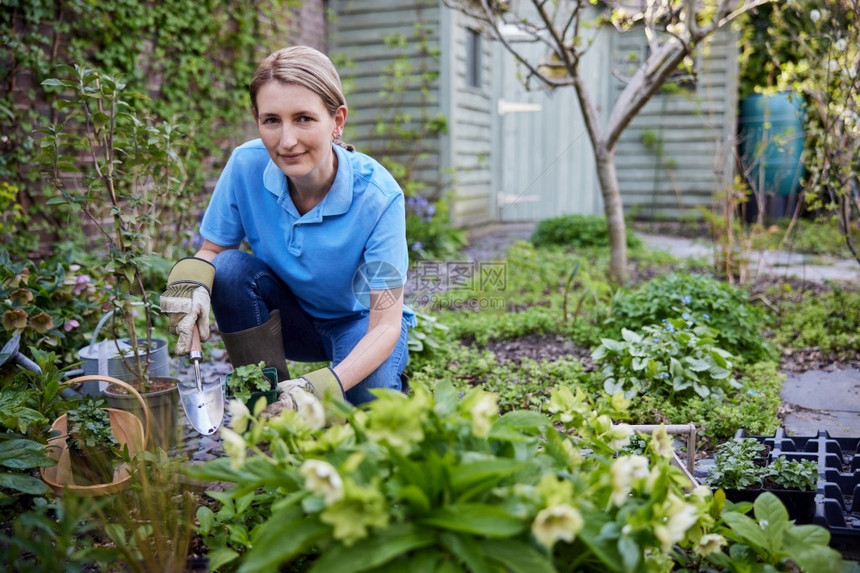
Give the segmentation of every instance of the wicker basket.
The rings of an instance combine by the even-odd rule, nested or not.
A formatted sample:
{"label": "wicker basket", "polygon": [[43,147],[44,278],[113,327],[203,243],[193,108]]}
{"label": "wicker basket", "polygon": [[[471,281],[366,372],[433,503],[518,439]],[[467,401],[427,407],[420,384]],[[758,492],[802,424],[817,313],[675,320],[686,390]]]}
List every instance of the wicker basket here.
{"label": "wicker basket", "polygon": [[[56,495],[62,495],[67,491],[86,496],[95,496],[109,494],[123,489],[130,484],[130,468],[128,463],[121,464],[114,472],[113,481],[104,484],[84,485],[75,484],[71,471],[68,449],[66,445],[67,431],[67,418],[65,414],[53,422],[51,430],[60,434],[48,441],[49,457],[57,461],[57,465],[41,468],[41,477],[46,482]],[[127,445],[130,457],[143,449],[150,432],[150,414],[144,400],[132,386],[120,380],[106,376],[89,375],[72,379],[66,384],[71,385],[91,381],[102,381],[122,387],[136,397],[144,413],[145,427],[134,413],[107,407],[110,416],[111,426],[113,434],[120,446]]]}

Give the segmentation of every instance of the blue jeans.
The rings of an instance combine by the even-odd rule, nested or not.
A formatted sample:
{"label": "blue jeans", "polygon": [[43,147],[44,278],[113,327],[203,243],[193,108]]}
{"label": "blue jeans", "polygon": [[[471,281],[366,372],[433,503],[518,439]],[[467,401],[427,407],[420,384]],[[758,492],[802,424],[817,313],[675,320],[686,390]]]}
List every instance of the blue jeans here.
{"label": "blue jeans", "polygon": [[[336,366],[350,353],[367,331],[369,317],[368,313],[332,320],[317,319],[305,312],[289,288],[266,264],[247,252],[231,249],[220,253],[213,262],[216,269],[211,298],[212,308],[220,331],[232,333],[260,326],[268,320],[270,311],[279,309],[285,358],[301,362],[330,361],[332,366]],[[408,359],[408,322],[403,319],[400,337],[391,355],[365,379],[345,393],[349,403],[356,405],[375,399],[370,390],[376,388],[405,390],[401,378]]]}

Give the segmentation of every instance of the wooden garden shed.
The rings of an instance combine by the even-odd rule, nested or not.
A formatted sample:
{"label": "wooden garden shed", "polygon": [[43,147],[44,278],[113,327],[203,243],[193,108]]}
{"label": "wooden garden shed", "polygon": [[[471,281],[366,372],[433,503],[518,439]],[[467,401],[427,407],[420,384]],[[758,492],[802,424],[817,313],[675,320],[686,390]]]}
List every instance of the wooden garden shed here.
{"label": "wooden garden shed", "polygon": [[[452,223],[465,228],[497,222],[534,221],[566,213],[600,214],[603,208],[590,145],[573,89],[527,91],[517,78],[517,65],[501,46],[482,37],[465,16],[442,5],[442,0],[330,0],[328,51],[339,65],[347,88],[350,111],[348,139],[365,152],[395,156],[424,187],[422,193],[437,196],[450,191]],[[623,134],[615,158],[625,209],[642,218],[677,218],[713,202],[713,194],[730,184],[734,173],[737,90],[737,33],[723,28],[696,55],[693,78],[682,78],[675,89],[655,96]],[[595,31],[594,43],[582,68],[602,114],[607,114],[622,87],[618,75],[646,54],[644,35],[633,32],[622,34],[607,26]],[[439,126],[441,117],[448,130],[428,131],[425,126]]]}

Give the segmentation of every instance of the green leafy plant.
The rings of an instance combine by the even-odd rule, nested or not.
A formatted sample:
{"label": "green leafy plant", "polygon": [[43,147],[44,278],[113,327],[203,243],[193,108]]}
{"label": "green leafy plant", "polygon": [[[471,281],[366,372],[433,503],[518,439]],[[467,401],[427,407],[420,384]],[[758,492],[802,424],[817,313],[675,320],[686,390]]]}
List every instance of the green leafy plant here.
{"label": "green leafy plant", "polygon": [[732,355],[716,345],[716,337],[713,330],[705,326],[693,324],[689,319],[664,319],[664,325],[651,325],[643,327],[640,332],[622,329],[622,340],[603,338],[600,345],[592,353],[592,360],[602,364],[600,373],[603,380],[604,391],[610,394],[623,392],[627,399],[643,394],[652,393],[681,397],[694,393],[702,397],[722,398],[727,391],[739,389],[741,385],[733,377]]}
{"label": "green leafy plant", "polygon": [[715,464],[708,472],[708,483],[713,487],[719,487],[725,489],[744,489],[754,486],[761,486],[764,473],[764,463],[757,463],[757,459],[761,458],[766,452],[765,445],[753,438],[742,438],[731,440],[718,446],[716,450]]}
{"label": "green leafy plant", "polygon": [[[609,239],[607,223],[605,216],[591,215],[577,215],[573,214],[550,218],[539,221],[529,240],[536,246],[558,245],[571,249],[580,249],[586,247],[609,247]],[[629,248],[634,248],[641,245],[641,241],[632,230],[626,229],[626,243]]]}
{"label": "green leafy plant", "polygon": [[0,307],[3,329],[9,336],[20,335],[21,345],[62,351],[64,361],[70,363],[77,359],[74,352],[85,344],[85,333],[97,320],[102,305],[106,302],[101,291],[96,288],[98,278],[93,271],[83,271],[81,264],[70,264],[57,257],[37,262],[32,261],[12,262],[8,251],[0,248]]}
{"label": "green leafy plant", "polygon": [[67,444],[70,448],[82,451],[89,449],[111,449],[119,446],[111,428],[109,412],[105,409],[103,400],[85,397],[74,407],[67,412],[68,432]]}
{"label": "green leafy plant", "polygon": [[812,460],[802,459],[790,459],[780,455],[768,464],[764,460],[767,450],[766,446],[754,438],[738,438],[717,446],[715,464],[708,472],[708,483],[712,486],[727,489],[744,489],[754,486],[775,487],[785,489],[814,490],[818,481],[818,464]]}
{"label": "green leafy plant", "polygon": [[66,442],[68,449],[70,470],[76,485],[87,485],[108,483],[113,480],[115,462],[119,460],[119,444],[113,433],[109,412],[103,406],[103,400],[86,396],[67,412],[67,435]]}
{"label": "green leafy plant", "polygon": [[818,480],[818,465],[815,461],[806,459],[795,459],[789,460],[783,456],[779,456],[768,465],[763,475],[764,482],[771,482],[777,486],[785,489],[812,490],[816,488]]}
{"label": "green leafy plant", "polygon": [[417,320],[417,325],[409,331],[408,345],[410,354],[410,360],[417,359],[419,354],[429,354],[441,350],[451,343],[447,338],[449,328],[439,320],[438,316],[413,309]]}
{"label": "green leafy plant", "polygon": [[[98,538],[99,520],[95,517],[104,501],[93,497],[82,497],[70,494],[62,497],[49,497],[41,498],[29,508],[4,521],[9,528],[0,530],[0,566],[5,570],[23,573],[68,572],[78,573],[91,570],[107,570],[93,554]],[[103,553],[108,550],[103,547],[98,550]]]}
{"label": "green leafy plant", "polygon": [[691,319],[700,324],[707,324],[714,332],[718,346],[738,357],[750,362],[774,359],[775,349],[765,338],[761,328],[770,322],[763,310],[749,303],[749,295],[742,289],[700,273],[677,272],[658,277],[631,289],[620,289],[614,296],[604,325],[608,337],[618,337],[622,328],[637,330],[646,325],[688,314]]}
{"label": "green leafy plant", "polygon": [[276,383],[271,380],[264,371],[266,364],[262,361],[258,363],[246,365],[235,368],[226,378],[227,390],[230,395],[244,403],[246,403],[250,400],[253,393],[258,392],[265,392],[273,389]]}
{"label": "green leafy plant", "polygon": [[32,372],[7,363],[0,371],[0,436],[0,521],[9,523],[17,514],[25,514],[31,510],[33,505],[41,504],[50,493],[48,485],[34,473],[40,468],[56,465],[56,461],[48,455],[46,447],[52,421],[67,410],[70,405],[60,394],[63,371],[58,367],[59,357],[55,354],[31,348],[31,357],[41,372]]}
{"label": "green leafy plant", "polygon": [[672,439],[658,428],[641,454],[629,455],[622,452],[631,442],[631,428],[611,422],[627,405],[620,395],[597,403],[568,385],[557,385],[550,398],[551,417],[534,412],[515,411],[499,416],[494,395],[475,388],[461,397],[451,384],[441,382],[432,394],[422,385],[415,385],[413,396],[382,390],[366,408],[355,409],[341,403],[326,402],[326,416],[300,416],[290,410],[273,419],[257,419],[240,411],[224,434],[228,457],[187,468],[193,478],[231,483],[233,487],[217,495],[222,504],[220,511],[198,510],[198,518],[207,541],[217,548],[212,566],[218,570],[267,571],[277,568],[322,571],[361,568],[366,571],[418,570],[603,571],[669,569],[680,551],[704,559],[727,543],[715,528],[727,530],[708,488],[685,492],[680,471],[671,464]]}
{"label": "green leafy plant", "polygon": [[[754,518],[743,514],[749,507],[749,503],[722,510],[721,518],[729,527],[723,530],[725,537],[735,542],[728,553],[714,552],[708,555],[707,561],[730,571],[766,570],[841,571],[843,566],[839,553],[829,547],[830,535],[826,529],[815,525],[793,525],[789,520],[788,512],[775,495],[766,492],[756,498],[752,505]],[[723,499],[723,494],[718,492],[715,497]]]}

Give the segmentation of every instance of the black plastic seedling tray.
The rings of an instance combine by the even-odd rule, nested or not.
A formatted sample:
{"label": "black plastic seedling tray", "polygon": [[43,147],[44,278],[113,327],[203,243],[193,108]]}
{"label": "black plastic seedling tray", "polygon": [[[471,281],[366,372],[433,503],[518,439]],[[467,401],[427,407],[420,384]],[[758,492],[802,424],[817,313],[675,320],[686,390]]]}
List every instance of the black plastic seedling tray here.
{"label": "black plastic seedling tray", "polygon": [[841,550],[846,557],[855,559],[860,557],[860,456],[858,452],[860,437],[831,437],[827,431],[819,431],[817,436],[790,436],[781,428],[771,437],[749,435],[743,430],[738,431],[736,438],[752,437],[760,441],[770,448],[768,461],[784,456],[788,459],[806,459],[818,462],[819,476],[815,500],[815,515],[812,522],[828,529],[831,535],[831,546]]}

